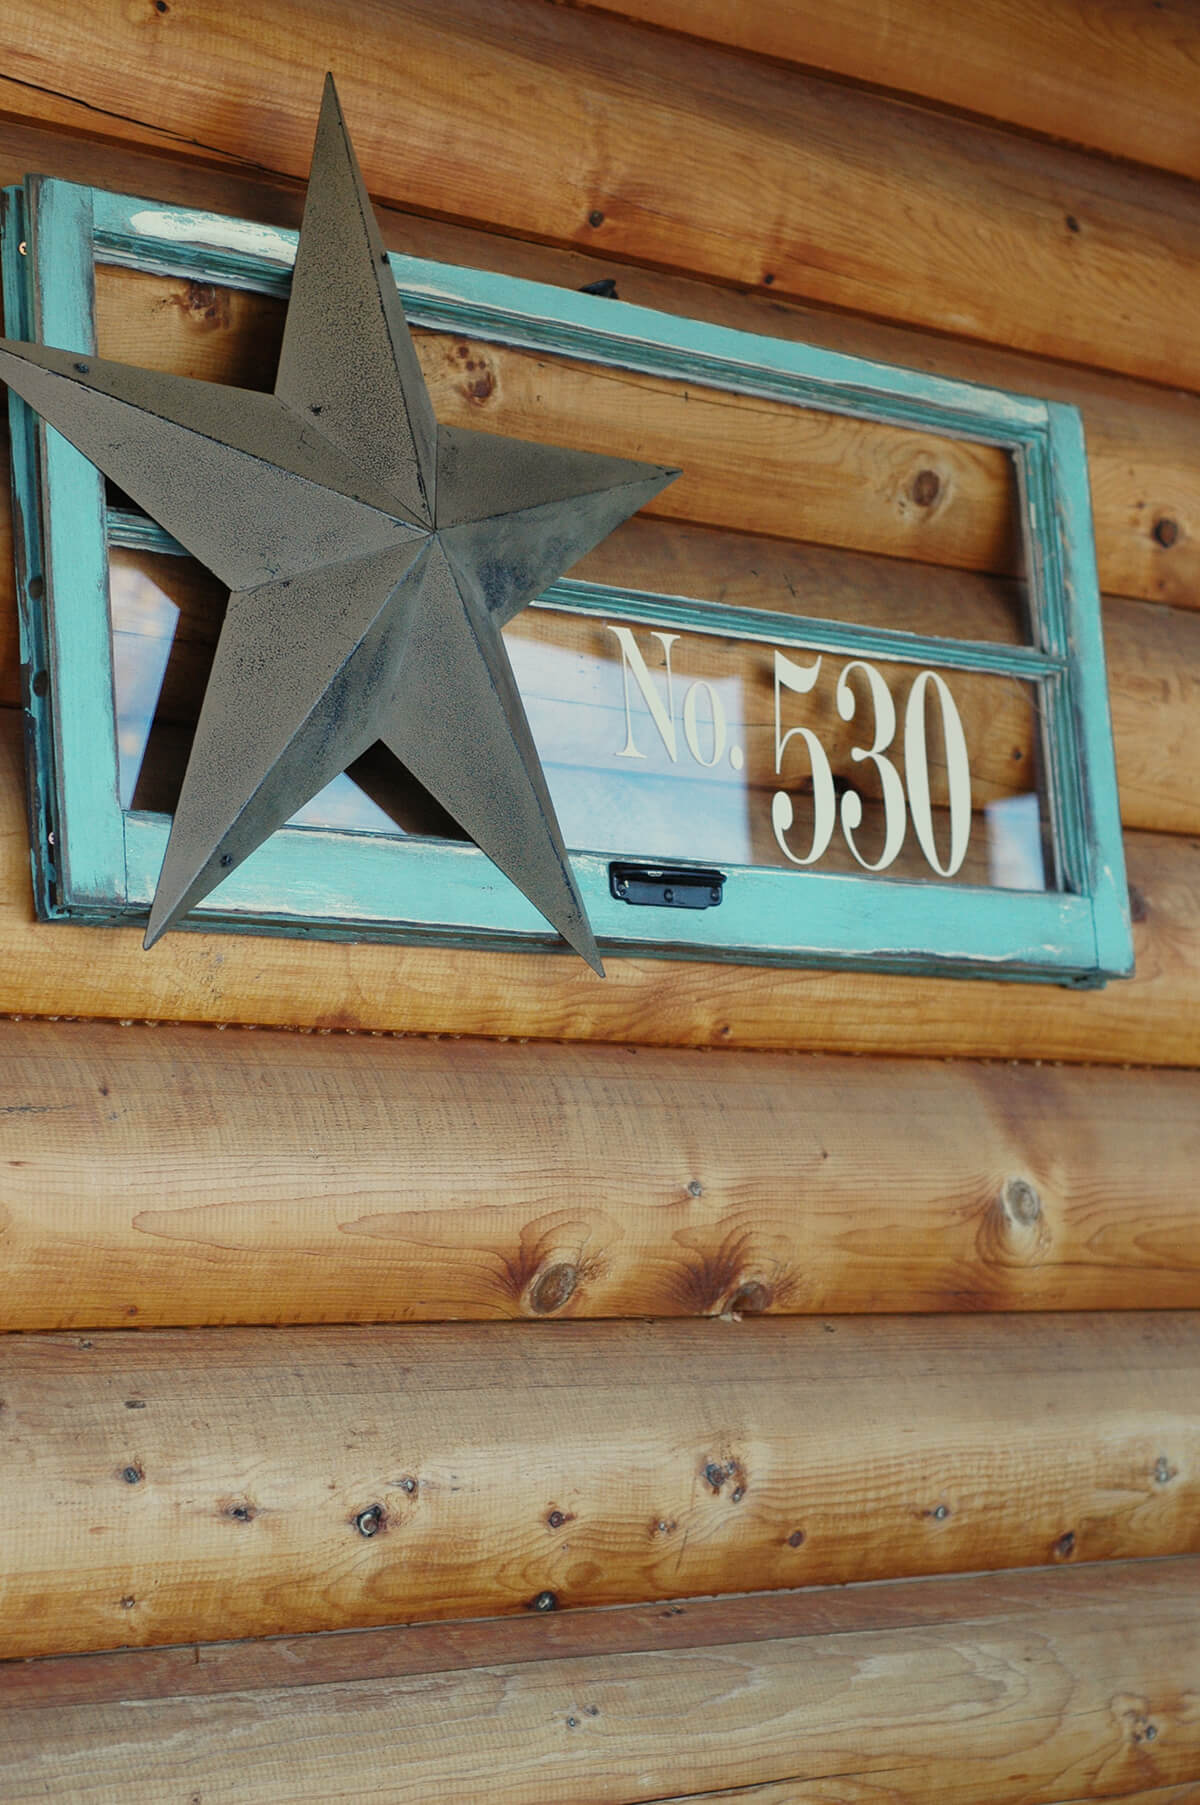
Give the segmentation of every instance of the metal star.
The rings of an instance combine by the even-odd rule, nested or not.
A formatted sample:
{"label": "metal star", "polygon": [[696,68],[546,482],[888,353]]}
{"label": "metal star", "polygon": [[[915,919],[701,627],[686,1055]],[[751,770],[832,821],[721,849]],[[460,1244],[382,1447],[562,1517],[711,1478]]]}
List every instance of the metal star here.
{"label": "metal star", "polygon": [[0,375],[232,591],[149,918],[147,947],[208,894],[294,812],[378,741],[382,741],[578,952],[602,971],[500,630],[525,605],[679,473],[655,466],[438,425],[333,85],[327,76],[275,390],[270,396],[0,338]]}

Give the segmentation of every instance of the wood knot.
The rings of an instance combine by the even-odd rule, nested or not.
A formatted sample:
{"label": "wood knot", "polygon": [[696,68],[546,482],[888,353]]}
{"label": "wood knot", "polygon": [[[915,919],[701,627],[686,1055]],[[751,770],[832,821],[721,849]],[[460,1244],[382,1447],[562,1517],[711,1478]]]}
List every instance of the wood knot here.
{"label": "wood knot", "polygon": [[937,500],[941,491],[941,481],[936,471],[929,468],[925,468],[917,472],[911,484],[910,493],[913,501],[918,507],[925,508],[931,507]]}
{"label": "wood knot", "polygon": [[728,1299],[726,1306],[728,1312],[738,1314],[759,1314],[769,1310],[773,1297],[772,1289],[761,1281],[750,1280],[741,1284]]}
{"label": "wood knot", "polygon": [[192,324],[205,331],[227,329],[231,322],[231,302],[229,290],[208,282],[190,279],[158,304],[163,307],[175,307]]}
{"label": "wood knot", "polygon": [[1004,1207],[1011,1218],[1023,1227],[1034,1227],[1042,1218],[1042,1205],[1038,1192],[1030,1182],[1022,1178],[1010,1178],[1005,1184],[1003,1194]]}
{"label": "wood knot", "polygon": [[1143,1696],[1131,1695],[1118,1695],[1113,1701],[1114,1713],[1124,1741],[1134,1748],[1157,1741],[1162,1731],[1161,1717],[1158,1722],[1153,1715],[1150,1701]]}
{"label": "wood knot", "polygon": [[1152,529],[1152,536],[1158,545],[1164,549],[1169,549],[1176,544],[1179,537],[1179,525],[1172,517],[1163,516],[1156,520]]}
{"label": "wood knot", "polygon": [[744,1497],[747,1489],[747,1480],[740,1461],[732,1457],[725,1462],[709,1459],[702,1468],[702,1477],[714,1495],[719,1495],[727,1482],[731,1480],[735,1482],[730,1494],[731,1502],[740,1503]]}
{"label": "wood knot", "polygon": [[534,1278],[528,1292],[528,1305],[530,1310],[539,1315],[553,1313],[561,1309],[569,1302],[575,1291],[578,1281],[578,1272],[576,1266],[560,1261],[548,1267]]}
{"label": "wood knot", "polygon": [[981,1215],[976,1238],[977,1253],[983,1266],[990,1269],[1021,1268],[1036,1265],[1050,1250],[1052,1237],[1040,1196],[1035,1186],[1026,1177],[1014,1176],[1004,1181],[998,1193],[993,1193]]}
{"label": "wood knot", "polygon": [[495,392],[496,384],[495,374],[482,348],[466,343],[460,343],[455,347],[456,373],[461,374],[460,390],[467,400],[478,406],[486,403]]}

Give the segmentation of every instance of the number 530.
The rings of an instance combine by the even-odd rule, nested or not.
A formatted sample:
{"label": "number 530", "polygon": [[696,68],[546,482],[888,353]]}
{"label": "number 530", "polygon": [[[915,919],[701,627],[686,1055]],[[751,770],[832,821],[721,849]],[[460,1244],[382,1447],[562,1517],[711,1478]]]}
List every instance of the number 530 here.
{"label": "number 530", "polygon": [[[933,670],[922,670],[912,684],[905,707],[904,749],[907,789],[888,753],[896,733],[896,709],[881,672],[864,660],[852,660],[841,669],[834,695],[838,714],[845,722],[854,718],[858,703],[849,679],[856,670],[865,675],[873,713],[871,745],[851,748],[852,760],[873,762],[879,774],[884,812],[884,845],[877,860],[866,859],[854,839],[863,819],[862,798],[850,788],[841,797],[840,816],[843,836],[855,860],[868,871],[884,871],[895,861],[903,845],[909,812],[924,856],[936,875],[955,876],[965,859],[971,828],[971,788],[967,748],[959,712],[944,679]],[[800,738],[807,751],[812,773],[814,818],[811,847],[803,856],[793,851],[785,838],[795,819],[791,798],[785,790],[774,792],[771,810],[774,838],[786,858],[798,866],[813,865],[826,854],[838,815],[833,774],[825,748],[813,730],[801,726],[782,731],[781,700],[783,692],[809,694],[817,683],[822,663],[820,654],[811,664],[799,664],[778,650],[774,652],[775,773],[780,774],[788,742]],[[948,780],[950,848],[943,865],[935,839],[929,777],[925,701],[931,685],[940,703]]]}

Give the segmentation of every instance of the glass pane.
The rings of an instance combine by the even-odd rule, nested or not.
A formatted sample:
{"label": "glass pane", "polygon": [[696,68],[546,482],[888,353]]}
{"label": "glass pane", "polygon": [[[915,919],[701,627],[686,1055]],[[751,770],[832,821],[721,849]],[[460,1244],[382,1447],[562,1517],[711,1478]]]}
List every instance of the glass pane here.
{"label": "glass pane", "polygon": [[[164,813],[174,811],[227,599],[219,583],[190,559],[113,548],[110,554],[110,595],[121,807]],[[293,817],[294,824],[349,830],[461,837],[455,824],[383,748],[378,748],[322,790]]]}
{"label": "glass pane", "polygon": [[851,872],[1039,890],[1055,883],[1039,769],[1041,730],[1039,685],[1013,678],[873,660],[661,628],[622,625],[541,609],[525,613],[505,633],[566,841],[573,847],[636,857]]}
{"label": "glass pane", "polygon": [[[626,625],[540,607],[519,616],[504,634],[566,841],[572,848],[635,858],[881,874],[908,879],[1038,890],[1054,883],[1039,770],[1039,686],[1017,679],[833,654],[653,625]],[[225,603],[222,589],[189,559],[113,550],[110,583],[122,805],[164,812],[174,807]],[[351,830],[461,837],[452,822],[390,755],[379,748],[307,804],[296,823]]]}

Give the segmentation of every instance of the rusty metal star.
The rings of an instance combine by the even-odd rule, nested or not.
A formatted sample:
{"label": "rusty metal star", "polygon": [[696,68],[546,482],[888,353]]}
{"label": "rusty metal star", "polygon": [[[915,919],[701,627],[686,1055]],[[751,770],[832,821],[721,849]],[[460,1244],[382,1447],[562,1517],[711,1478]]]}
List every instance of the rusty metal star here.
{"label": "rusty metal star", "polygon": [[500,631],[508,620],[679,473],[657,466],[438,425],[331,77],[327,76],[274,394],[267,395],[0,338],[0,376],[230,589],[230,598],[151,909],[145,943],[148,948],[325,785],[381,740],[579,954],[603,972]]}

